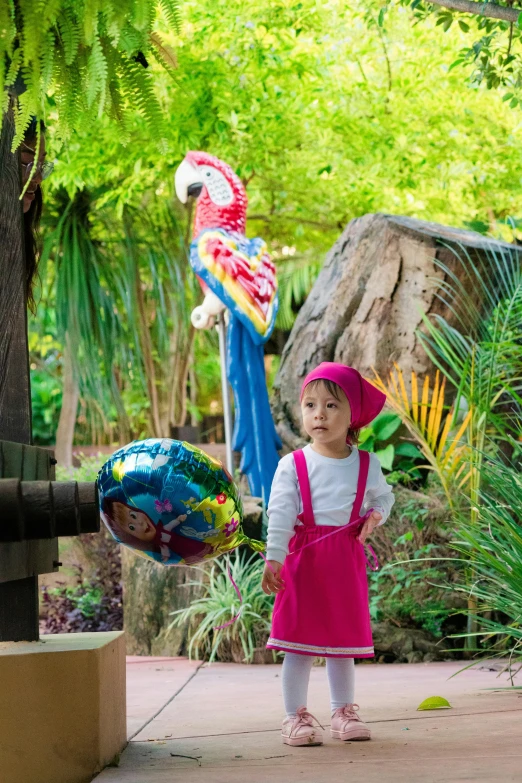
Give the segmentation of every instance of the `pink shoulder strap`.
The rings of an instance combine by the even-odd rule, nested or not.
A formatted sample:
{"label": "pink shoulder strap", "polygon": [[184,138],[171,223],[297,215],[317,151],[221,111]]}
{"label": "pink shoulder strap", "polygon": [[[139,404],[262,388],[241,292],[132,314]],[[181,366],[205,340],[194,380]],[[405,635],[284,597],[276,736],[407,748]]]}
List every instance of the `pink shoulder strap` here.
{"label": "pink shoulder strap", "polygon": [[351,523],[359,518],[361,514],[361,508],[364,498],[369,470],[370,458],[370,452],[359,450],[359,469],[356,495],[349,522]]}
{"label": "pink shoulder strap", "polygon": [[306,525],[311,526],[315,525],[311,495],[306,459],[302,449],[293,452],[293,454],[300,491],[303,507],[303,512],[297,517]]}

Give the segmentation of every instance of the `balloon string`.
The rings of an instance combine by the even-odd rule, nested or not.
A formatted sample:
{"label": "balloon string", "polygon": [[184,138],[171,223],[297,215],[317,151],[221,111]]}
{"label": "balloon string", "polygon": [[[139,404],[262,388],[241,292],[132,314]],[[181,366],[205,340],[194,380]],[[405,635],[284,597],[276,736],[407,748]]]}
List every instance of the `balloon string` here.
{"label": "balloon string", "polygon": [[[288,557],[331,536],[355,525],[359,525],[361,521],[367,519],[373,510],[371,508],[365,516],[351,523],[337,527],[332,531],[306,544],[288,555]],[[232,576],[230,565],[227,565],[227,573],[239,599],[240,607],[236,615],[229,621],[223,625],[215,626],[212,630],[221,630],[234,624],[240,616],[242,609],[242,596],[240,591]],[[365,555],[366,565],[373,571],[379,570],[379,562],[376,554],[373,548],[370,544],[364,544],[374,562],[373,563],[369,560],[365,550]],[[258,553],[272,572],[275,573],[274,569],[263,553]]]}
{"label": "balloon string", "polygon": [[221,630],[232,625],[232,624],[236,622],[240,615],[242,610],[242,597],[241,593],[234,580],[231,573],[230,564],[228,564],[227,569],[227,573],[230,580],[234,588],[239,599],[240,605],[239,611],[237,613],[232,619],[223,625],[215,626],[212,630]]}
{"label": "balloon string", "polygon": [[[310,546],[312,546],[329,537],[349,528],[360,525],[361,521],[365,520],[369,517],[373,510],[371,508],[364,516],[349,524],[336,527],[334,530],[320,537],[313,540],[296,550],[288,554],[287,558],[297,553]],[[366,563],[370,570],[375,571],[379,570],[379,564],[378,559],[374,550],[370,544],[363,544],[368,551],[373,559],[373,563],[369,560],[367,555],[365,554]],[[274,569],[270,565],[267,559],[262,553],[259,553],[272,572],[274,573]]]}

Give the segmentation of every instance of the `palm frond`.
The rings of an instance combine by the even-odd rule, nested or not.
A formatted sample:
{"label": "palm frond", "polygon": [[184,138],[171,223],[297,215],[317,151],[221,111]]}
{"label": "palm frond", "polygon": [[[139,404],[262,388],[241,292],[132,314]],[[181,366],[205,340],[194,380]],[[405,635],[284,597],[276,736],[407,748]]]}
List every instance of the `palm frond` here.
{"label": "palm frond", "polygon": [[427,467],[436,473],[445,492],[451,507],[454,503],[452,489],[457,475],[462,482],[461,467],[469,456],[469,449],[462,440],[470,425],[472,418],[472,411],[468,412],[460,426],[456,426],[456,409],[454,405],[448,411],[442,424],[444,412],[448,407],[445,403],[445,379],[440,380],[440,372],[436,372],[433,389],[429,375],[425,376],[422,386],[422,395],[419,400],[419,380],[415,372],[411,371],[410,392],[408,396],[403,372],[396,364],[386,383],[375,370],[372,382],[386,394],[388,404],[400,417],[419,447],[427,461]]}
{"label": "palm frond", "polygon": [[284,331],[289,331],[292,327],[296,317],[296,311],[309,294],[320,271],[322,265],[320,261],[310,259],[307,255],[292,257],[282,262],[278,260],[278,273],[279,309],[277,317],[277,326]]}

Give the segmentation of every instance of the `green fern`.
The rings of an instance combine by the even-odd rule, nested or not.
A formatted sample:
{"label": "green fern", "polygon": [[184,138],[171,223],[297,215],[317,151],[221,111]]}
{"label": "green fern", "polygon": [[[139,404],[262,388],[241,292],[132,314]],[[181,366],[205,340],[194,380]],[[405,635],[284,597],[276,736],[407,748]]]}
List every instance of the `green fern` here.
{"label": "green fern", "polygon": [[181,21],[178,4],[176,0],[159,0],[158,4],[162,12],[164,17],[168,24],[174,31],[179,32],[181,25]]}
{"label": "green fern", "polygon": [[[8,98],[4,93],[5,88],[12,90],[19,77],[23,79],[25,90],[19,97],[15,118],[14,150],[19,145],[32,116],[45,120],[48,107],[47,95],[51,94],[58,112],[60,135],[65,139],[75,130],[86,129],[103,111],[122,126],[123,139],[127,136],[126,126],[136,109],[157,132],[159,142],[164,118],[154,90],[152,73],[137,62],[138,55],[158,54],[153,38],[159,13],[176,31],[181,26],[177,0],[18,0],[15,7],[14,0],[1,0],[0,5],[0,89],[3,111],[7,106]],[[163,57],[161,64],[168,69],[176,66]]]}
{"label": "green fern", "polygon": [[63,50],[65,65],[70,66],[77,55],[79,47],[81,34],[76,20],[69,9],[65,8],[63,13],[58,20],[58,27],[60,34],[60,38]]}
{"label": "green fern", "polygon": [[99,94],[100,97],[100,114],[103,107],[104,99],[105,95],[108,69],[106,60],[99,37],[96,35],[94,39],[88,63],[88,80],[87,103],[90,108]]}

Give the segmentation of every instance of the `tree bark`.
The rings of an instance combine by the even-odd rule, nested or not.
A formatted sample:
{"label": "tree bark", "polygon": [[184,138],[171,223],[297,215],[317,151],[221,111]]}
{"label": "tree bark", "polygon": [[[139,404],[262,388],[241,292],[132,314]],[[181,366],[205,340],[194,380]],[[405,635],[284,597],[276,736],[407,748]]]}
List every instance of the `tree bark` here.
{"label": "tree bark", "polygon": [[150,407],[151,423],[153,428],[154,436],[158,438],[162,437],[166,434],[162,431],[162,426],[159,407],[159,402],[153,353],[153,349],[141,279],[138,263],[136,259],[135,264],[135,290],[141,327],[140,332],[141,345],[144,361],[144,368],[146,376],[150,403]]}
{"label": "tree bark", "polygon": [[73,463],[72,451],[79,398],[79,392],[78,381],[74,374],[73,364],[71,358],[71,349],[69,335],[67,333],[66,338],[63,357],[63,386],[62,403],[56,437],[56,446],[55,455],[59,465],[66,468],[72,467]]}
{"label": "tree bark", "polygon": [[481,17],[485,17],[497,19],[512,23],[516,23],[522,11],[522,9],[504,6],[494,3],[487,2],[483,3],[472,0],[429,0],[430,3],[458,12],[471,14]]}
{"label": "tree bark", "polygon": [[27,336],[25,251],[23,239],[23,219],[22,204],[19,198],[21,191],[21,172],[19,152],[12,154],[11,149],[14,132],[14,112],[15,99],[10,97],[8,112],[4,115],[2,133],[0,139],[0,337],[0,439],[31,444],[31,401]]}
{"label": "tree bark", "polygon": [[121,547],[122,565],[122,577],[124,592],[124,627],[126,635],[126,650],[129,655],[176,656],[183,651],[185,644],[186,630],[174,627],[169,633],[168,628],[173,619],[170,613],[178,609],[185,608],[201,594],[201,588],[186,585],[191,581],[199,581],[202,575],[200,571],[187,567],[165,567],[136,555],[126,547]]}
{"label": "tree bark", "polygon": [[452,324],[456,319],[440,297],[443,274],[436,262],[441,260],[461,280],[464,276],[464,267],[456,254],[485,259],[488,250],[509,248],[512,253],[514,246],[492,240],[476,233],[398,216],[374,214],[351,221],[327,257],[313,289],[299,313],[283,353],[280,368],[274,384],[273,411],[279,433],[288,449],[298,449],[303,442],[299,401],[300,388],[305,375],[322,361],[335,361],[354,366],[371,381],[374,367],[381,376],[386,376],[396,362],[408,380],[411,370],[422,376],[433,371],[433,366],[418,339],[417,332],[422,326],[422,313],[443,315]]}

